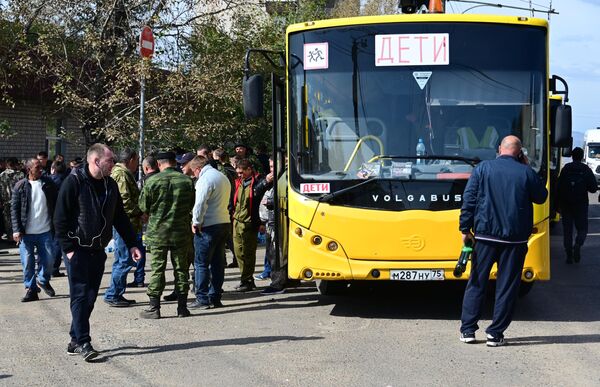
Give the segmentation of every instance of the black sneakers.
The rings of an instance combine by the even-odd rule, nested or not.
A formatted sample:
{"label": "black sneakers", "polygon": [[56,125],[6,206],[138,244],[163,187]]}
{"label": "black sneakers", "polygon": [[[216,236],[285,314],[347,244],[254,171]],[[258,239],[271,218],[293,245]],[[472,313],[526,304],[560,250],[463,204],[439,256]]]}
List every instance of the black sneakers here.
{"label": "black sneakers", "polygon": [[249,282],[240,283],[235,289],[236,291],[241,292],[246,292],[254,290],[256,287],[253,281],[247,281]]}
{"label": "black sneakers", "polygon": [[122,296],[118,297],[120,298],[114,299],[104,299],[104,302],[110,306],[111,307],[127,307],[135,303],[135,301],[133,300],[129,300]]}
{"label": "black sneakers", "polygon": [[99,353],[92,347],[91,343],[88,342],[81,345],[78,345],[74,343],[70,342],[67,347],[67,354],[71,356],[81,354],[86,362],[90,362],[94,359],[99,356]]}
{"label": "black sneakers", "polygon": [[503,346],[506,344],[505,340],[503,336],[500,336],[496,337],[490,334],[487,334],[487,340],[486,345],[489,347],[496,347]]}
{"label": "black sneakers", "polygon": [[43,285],[41,283],[37,282],[38,287],[42,289],[49,297],[54,297],[55,295],[55,291],[52,287],[49,282],[47,284]]}
{"label": "black sneakers", "polygon": [[476,340],[475,333],[461,333],[460,337],[460,341],[464,343],[471,344],[476,342]]}
{"label": "black sneakers", "polygon": [[126,284],[126,287],[130,288],[135,287],[145,287],[145,286],[144,282],[139,282],[133,281],[131,282]]}
{"label": "black sneakers", "polygon": [[189,309],[204,310],[211,309],[211,304],[206,304],[201,302],[197,300],[194,300],[194,301],[186,305]]}
{"label": "black sneakers", "polygon": [[273,295],[286,293],[284,288],[280,289],[270,286],[269,286],[260,292],[261,295]]}
{"label": "black sneakers", "polygon": [[25,296],[21,299],[21,302],[28,302],[35,301],[39,300],[38,291],[34,289],[27,289]]}

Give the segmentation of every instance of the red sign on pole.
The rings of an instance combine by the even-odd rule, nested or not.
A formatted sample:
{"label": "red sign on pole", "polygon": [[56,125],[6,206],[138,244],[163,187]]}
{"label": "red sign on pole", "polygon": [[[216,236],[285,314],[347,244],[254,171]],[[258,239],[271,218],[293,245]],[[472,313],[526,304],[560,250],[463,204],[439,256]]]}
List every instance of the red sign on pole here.
{"label": "red sign on pole", "polygon": [[144,58],[151,58],[154,52],[154,39],[152,31],[150,27],[144,26],[141,33],[140,38],[140,55]]}

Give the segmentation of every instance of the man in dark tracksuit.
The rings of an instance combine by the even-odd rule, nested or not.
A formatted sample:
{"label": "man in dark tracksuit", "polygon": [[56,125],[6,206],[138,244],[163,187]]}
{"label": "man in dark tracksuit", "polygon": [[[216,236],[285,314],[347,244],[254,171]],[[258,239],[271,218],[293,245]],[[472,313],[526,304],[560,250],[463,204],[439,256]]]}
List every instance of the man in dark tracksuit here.
{"label": "man in dark tracksuit", "polygon": [[533,203],[542,204],[546,199],[548,193],[541,180],[528,164],[526,157],[522,153],[520,140],[514,136],[508,136],[503,139],[499,149],[500,156],[494,160],[483,161],[474,169],[465,189],[460,217],[460,230],[463,234],[463,241],[475,239],[475,243],[470,276],[464,295],[461,320],[461,341],[474,344],[486,288],[492,266],[496,262],[498,266],[496,285],[495,305],[492,324],[486,329],[488,346],[500,346],[504,344],[504,332],[510,324],[520,284],[520,280],[526,254],[528,249],[527,242],[533,228]]}
{"label": "man in dark tracksuit", "polygon": [[[558,195],[557,202],[562,221],[563,229],[563,243],[567,258],[566,260],[567,264],[578,263],[581,258],[580,250],[583,245],[587,235],[588,225],[588,209],[589,203],[588,192],[593,193],[597,191],[597,183],[594,175],[592,171],[587,165],[582,162],[584,153],[582,148],[577,147],[572,150],[572,162],[565,165],[561,171],[557,183],[557,189]],[[573,246],[573,225],[577,231],[577,235],[575,239],[575,243]]]}
{"label": "man in dark tracksuit", "polygon": [[134,261],[141,259],[141,251],[136,247],[136,235],[124,209],[117,185],[110,175],[114,162],[114,154],[105,144],[93,144],[87,152],[87,165],[74,169],[63,183],[59,195],[54,216],[55,235],[59,242],[62,250],[67,258],[65,262],[69,280],[72,321],[70,332],[71,339],[66,351],[70,355],[81,354],[85,361],[90,361],[99,355],[91,345],[90,328],[89,320],[99,289],[106,261],[105,249],[112,237],[113,225],[124,240]]}

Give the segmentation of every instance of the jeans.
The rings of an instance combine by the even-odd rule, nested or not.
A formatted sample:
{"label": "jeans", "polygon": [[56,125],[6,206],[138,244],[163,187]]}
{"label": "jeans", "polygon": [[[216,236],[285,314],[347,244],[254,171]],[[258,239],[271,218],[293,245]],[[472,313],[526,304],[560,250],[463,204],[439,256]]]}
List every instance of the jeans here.
{"label": "jeans", "polygon": [[78,249],[74,253],[71,259],[65,259],[65,265],[67,270],[70,290],[70,306],[72,317],[72,321],[70,330],[71,342],[81,345],[91,341],[89,319],[93,310],[104,271],[106,256],[104,250],[98,250]]}
{"label": "jeans", "polygon": [[[110,284],[104,295],[104,300],[117,300],[124,295],[126,287],[127,274],[136,264],[131,258],[129,250],[124,241],[117,231],[113,227],[114,251],[114,257],[115,259],[112,268],[112,272]],[[136,245],[143,252],[143,248],[140,236],[136,241]]]}
{"label": "jeans", "polygon": [[486,329],[486,333],[496,337],[502,337],[504,332],[511,322],[521,281],[521,275],[528,247],[526,243],[515,244],[499,243],[477,240],[475,244],[472,260],[470,277],[464,294],[462,310],[460,332],[465,333],[473,333],[479,328],[477,324],[480,318],[487,284],[492,266],[496,261],[498,269],[496,281],[495,303],[491,325]]}
{"label": "jeans", "polygon": [[37,290],[35,270],[35,255],[34,251],[36,247],[39,258],[37,280],[40,284],[45,285],[49,283],[53,269],[54,259],[54,240],[51,232],[46,232],[41,234],[24,234],[19,246],[21,262],[22,263],[25,288]]}
{"label": "jeans", "polygon": [[222,287],[224,280],[225,252],[225,245],[230,233],[230,223],[225,223],[203,227],[201,233],[194,236],[195,260],[194,258],[196,297],[199,303],[208,304],[220,301],[222,293]]}
{"label": "jeans", "polygon": [[142,235],[140,232],[137,236],[137,246],[140,250],[141,254],[141,258],[138,262],[134,263],[135,268],[134,273],[134,281],[137,283],[144,283],[145,277],[146,252],[145,245],[144,247],[142,239]]}

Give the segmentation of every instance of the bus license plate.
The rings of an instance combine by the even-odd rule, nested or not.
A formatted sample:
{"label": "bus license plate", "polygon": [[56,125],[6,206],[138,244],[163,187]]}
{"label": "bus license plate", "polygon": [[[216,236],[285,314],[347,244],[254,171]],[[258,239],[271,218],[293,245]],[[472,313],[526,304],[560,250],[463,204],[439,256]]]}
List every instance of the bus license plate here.
{"label": "bus license plate", "polygon": [[444,280],[444,270],[440,269],[434,269],[430,270],[390,270],[390,280],[407,281],[425,281]]}

